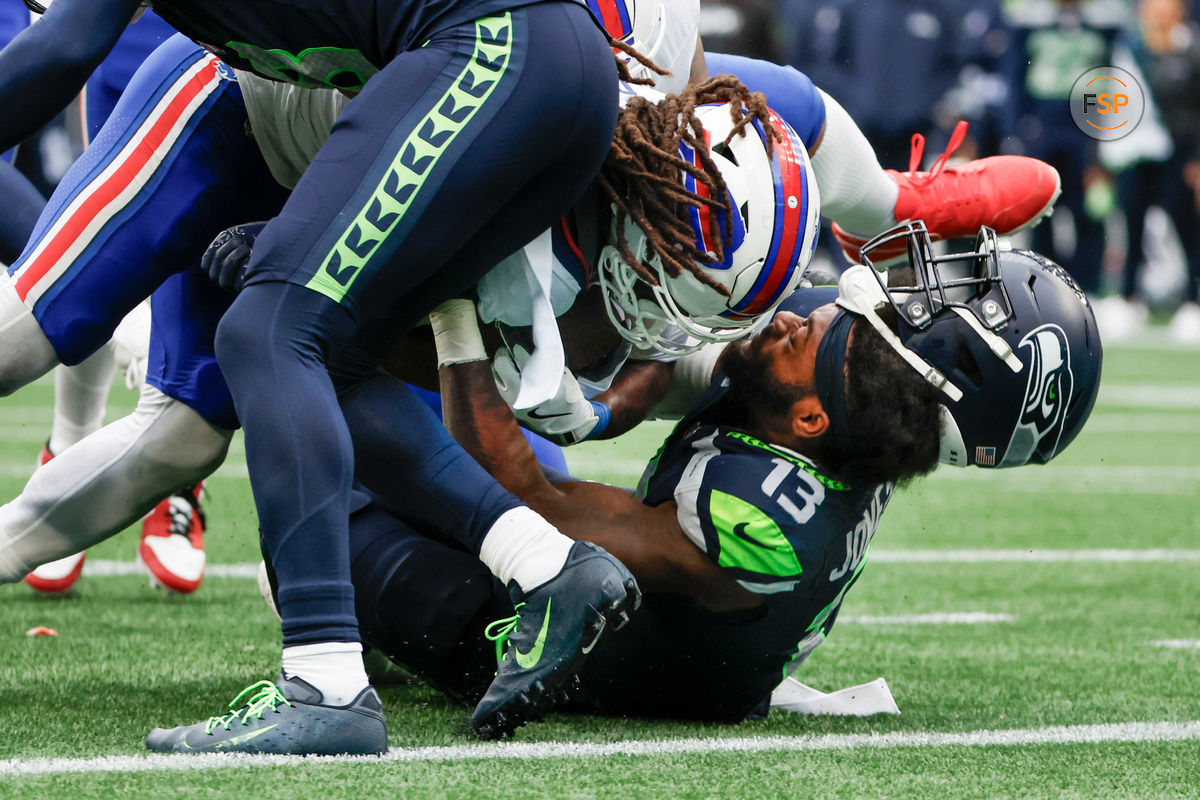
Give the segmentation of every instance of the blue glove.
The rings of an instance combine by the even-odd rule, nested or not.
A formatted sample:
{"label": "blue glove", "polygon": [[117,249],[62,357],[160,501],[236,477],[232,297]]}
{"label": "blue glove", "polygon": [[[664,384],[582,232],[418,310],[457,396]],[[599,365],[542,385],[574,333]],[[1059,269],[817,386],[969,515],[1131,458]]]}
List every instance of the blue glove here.
{"label": "blue glove", "polygon": [[201,259],[201,268],[206,272],[210,279],[223,289],[234,292],[240,291],[244,284],[247,266],[255,240],[267,223],[263,221],[238,225],[221,232],[208,247]]}

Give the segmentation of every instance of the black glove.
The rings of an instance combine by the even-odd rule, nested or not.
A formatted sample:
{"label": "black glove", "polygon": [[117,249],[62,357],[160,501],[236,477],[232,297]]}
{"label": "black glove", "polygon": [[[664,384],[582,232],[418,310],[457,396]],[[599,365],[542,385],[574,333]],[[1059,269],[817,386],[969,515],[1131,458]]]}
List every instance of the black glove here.
{"label": "black glove", "polygon": [[220,233],[208,247],[201,259],[201,267],[215,283],[225,290],[236,292],[242,289],[246,275],[246,268],[255,240],[267,223],[262,221],[234,226]]}

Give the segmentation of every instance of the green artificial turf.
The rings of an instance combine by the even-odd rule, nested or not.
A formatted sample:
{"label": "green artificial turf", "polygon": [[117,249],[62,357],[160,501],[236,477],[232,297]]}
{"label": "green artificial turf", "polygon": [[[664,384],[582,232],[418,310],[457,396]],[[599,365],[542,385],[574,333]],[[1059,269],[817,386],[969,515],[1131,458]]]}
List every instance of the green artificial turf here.
{"label": "green artificial turf", "polygon": [[[1046,467],[995,472],[943,470],[896,496],[872,545],[872,560],[846,601],[833,634],[804,665],[798,678],[825,691],[885,676],[903,713],[860,719],[803,717],[776,710],[765,719],[726,727],[561,715],[517,732],[517,743],[577,743],[867,734],[920,734],[1200,720],[1200,648],[1159,646],[1163,640],[1200,641],[1200,561],[1186,554],[1152,560],[902,561],[894,556],[914,551],[1200,551],[1200,352],[1157,347],[1154,340],[1139,349],[1111,349],[1106,358],[1104,388],[1091,423],[1068,452]],[[0,798],[225,797],[301,799],[334,797],[1025,798],[1200,798],[1200,741],[988,745],[865,747],[858,743],[821,750],[622,755],[447,761],[323,763],[191,770],[103,771],[105,756],[139,756],[149,727],[195,721],[217,713],[241,688],[278,670],[279,632],[250,579],[212,577],[191,597],[164,597],[139,576],[84,576],[74,597],[36,598],[21,584],[0,589]],[[210,482],[208,547],[213,565],[256,561],[256,525],[238,442],[228,463]],[[450,747],[472,744],[459,731],[468,713],[421,684],[383,687],[393,748]],[[0,404],[0,497],[17,494],[47,432],[52,384],[44,380]],[[657,422],[617,441],[584,444],[568,454],[576,474],[631,486],[670,425]],[[131,561],[137,543],[133,530],[93,549],[88,558]],[[39,759],[79,759],[68,773],[15,776],[15,766]],[[905,617],[953,613],[1004,615],[986,623],[926,624]],[[133,395],[119,388],[112,397],[114,415],[132,407]],[[58,637],[27,637],[24,631],[39,624],[56,629]]]}

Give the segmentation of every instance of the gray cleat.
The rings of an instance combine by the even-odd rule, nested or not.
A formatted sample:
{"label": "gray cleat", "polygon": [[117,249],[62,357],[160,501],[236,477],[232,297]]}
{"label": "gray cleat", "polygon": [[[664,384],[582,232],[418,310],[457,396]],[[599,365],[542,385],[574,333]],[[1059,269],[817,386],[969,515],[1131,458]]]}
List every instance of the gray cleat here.
{"label": "gray cleat", "polygon": [[496,677],[474,711],[471,723],[478,737],[496,740],[524,724],[544,717],[569,686],[605,629],[618,629],[628,621],[630,612],[638,608],[642,599],[634,577],[623,564],[600,547],[583,541],[574,544],[561,571],[552,579],[524,595],[514,582],[509,589],[518,614],[489,626],[489,637],[507,646],[499,660]]}
{"label": "gray cleat", "polygon": [[343,706],[323,705],[321,692],[300,678],[287,678],[282,675],[277,682],[261,681],[242,691],[230,704],[232,711],[204,722],[167,729],[155,728],[145,739],[148,749],[159,752],[235,752],[310,755],[358,755],[381,754],[387,751],[387,730],[380,699],[374,689],[368,686],[350,704]]}

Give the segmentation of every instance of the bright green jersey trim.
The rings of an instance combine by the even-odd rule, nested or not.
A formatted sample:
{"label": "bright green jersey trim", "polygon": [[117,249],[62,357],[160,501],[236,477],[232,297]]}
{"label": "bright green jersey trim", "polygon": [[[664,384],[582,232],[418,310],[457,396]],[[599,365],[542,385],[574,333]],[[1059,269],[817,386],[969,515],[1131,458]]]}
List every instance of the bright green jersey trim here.
{"label": "bright green jersey trim", "polygon": [[477,19],[475,52],[447,92],[431,105],[431,110],[414,128],[397,151],[396,158],[367,202],[306,286],[340,303],[362,271],[411,207],[438,160],[447,151],[499,85],[508,66],[512,50],[512,14],[506,13]]}
{"label": "bright green jersey trim", "polygon": [[734,495],[714,490],[709,503],[709,512],[720,543],[718,565],[781,578],[793,578],[800,575],[803,570],[792,546],[776,522],[759,508]]}
{"label": "bright green jersey trim", "polygon": [[850,490],[850,486],[842,482],[824,475],[817,470],[813,465],[791,453],[766,443],[747,433],[739,431],[728,431],[724,434],[731,438],[736,439],[750,446],[762,449],[800,467],[828,488],[837,491]]}
{"label": "bright green jersey trim", "polygon": [[282,49],[264,49],[250,43],[231,41],[225,45],[250,63],[254,71],[265,77],[270,77],[305,88],[329,88],[353,91],[361,90],[368,79],[379,71],[359,50],[334,47],[312,47],[295,54]]}

